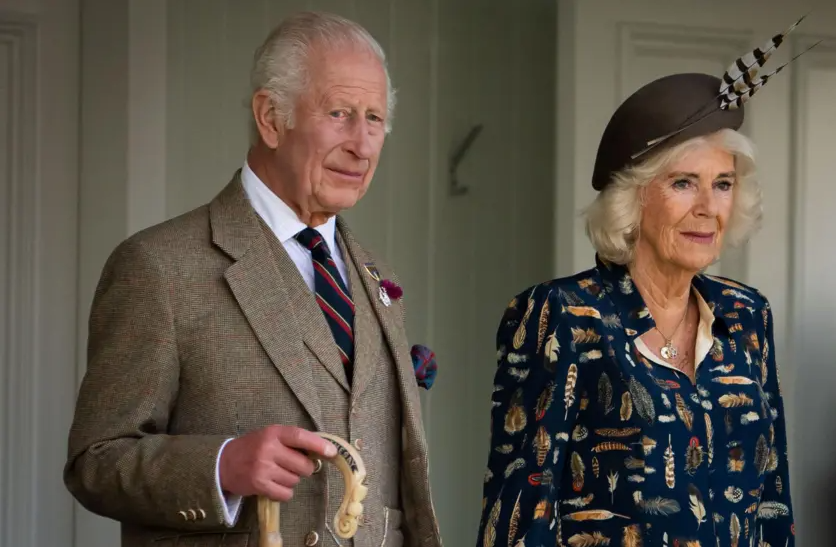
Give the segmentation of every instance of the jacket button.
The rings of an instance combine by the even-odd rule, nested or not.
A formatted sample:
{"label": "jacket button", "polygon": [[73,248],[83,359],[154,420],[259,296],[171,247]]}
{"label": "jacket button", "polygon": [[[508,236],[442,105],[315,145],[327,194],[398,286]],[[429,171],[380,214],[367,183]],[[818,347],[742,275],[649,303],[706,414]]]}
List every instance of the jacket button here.
{"label": "jacket button", "polygon": [[354,441],[354,445],[357,450],[362,450],[363,446],[363,440],[359,438]]}
{"label": "jacket button", "polygon": [[318,474],[321,470],[323,465],[321,459],[318,459],[318,458],[314,460],[315,470],[314,468],[313,474]]}
{"label": "jacket button", "polygon": [[305,539],[305,543],[306,547],[313,547],[318,544],[319,540],[319,536],[317,532],[311,531],[306,535]]}

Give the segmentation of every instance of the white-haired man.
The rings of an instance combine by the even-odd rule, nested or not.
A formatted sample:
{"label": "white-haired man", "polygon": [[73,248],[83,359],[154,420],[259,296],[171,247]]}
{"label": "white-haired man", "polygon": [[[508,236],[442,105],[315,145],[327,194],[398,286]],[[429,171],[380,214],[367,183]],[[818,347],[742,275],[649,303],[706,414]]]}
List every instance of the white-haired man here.
{"label": "white-haired man", "polygon": [[405,333],[399,288],[391,270],[364,250],[337,214],[355,205],[369,187],[392,120],[394,98],[381,46],[359,25],[334,15],[302,13],[283,21],[256,52],[252,75],[252,116],[255,138],[245,163],[219,195],[205,206],[136,234],[118,246],[105,265],[91,310],[88,365],[70,434],[65,480],[70,492],[89,510],[122,522],[122,544],[127,547],[188,545],[197,547],[255,545],[257,532],[255,495],[282,501],[282,533],[286,545],[341,545],[331,523],[345,491],[339,470],[314,458],[333,456],[333,447],[313,431],[332,433],[352,442],[368,469],[364,514],[352,543],[357,546],[437,546],[441,544],[429,490],[426,442],[420,416],[418,388]]}

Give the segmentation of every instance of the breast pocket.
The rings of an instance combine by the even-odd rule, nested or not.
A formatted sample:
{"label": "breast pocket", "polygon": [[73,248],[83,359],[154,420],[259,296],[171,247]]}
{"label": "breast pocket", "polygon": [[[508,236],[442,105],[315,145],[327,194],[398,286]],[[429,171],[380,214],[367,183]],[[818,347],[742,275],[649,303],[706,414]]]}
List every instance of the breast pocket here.
{"label": "breast pocket", "polygon": [[717,402],[724,412],[724,420],[727,434],[733,438],[735,432],[749,436],[750,432],[757,430],[766,431],[773,423],[775,415],[767,395],[763,390],[757,380],[742,376],[716,378],[715,380],[723,386],[717,397]]}
{"label": "breast pocket", "polygon": [[644,545],[646,533],[638,522],[629,518],[622,518],[617,516],[604,520],[578,522],[570,520],[563,520],[561,526],[562,542],[558,541],[558,545],[581,546],[605,545],[610,547]]}
{"label": "breast pocket", "polygon": [[722,408],[723,424],[717,426],[724,428],[727,440],[726,447],[728,451],[726,464],[728,472],[745,474],[752,473],[762,474],[765,470],[769,469],[775,437],[774,426],[775,415],[767,396],[755,380],[747,381],[737,376],[738,383],[724,384],[724,390],[716,399],[716,403]]}

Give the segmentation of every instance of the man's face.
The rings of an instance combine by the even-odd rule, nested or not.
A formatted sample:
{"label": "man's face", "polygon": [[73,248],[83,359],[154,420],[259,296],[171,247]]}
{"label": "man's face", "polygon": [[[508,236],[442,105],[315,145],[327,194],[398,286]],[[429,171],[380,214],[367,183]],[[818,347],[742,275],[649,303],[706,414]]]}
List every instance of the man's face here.
{"label": "man's face", "polygon": [[308,67],[309,85],[297,100],[292,129],[280,127],[271,166],[276,176],[271,187],[303,218],[322,220],[355,205],[367,190],[376,169],[385,139],[385,119],[387,112],[387,81],[383,66],[373,54],[360,48],[312,53]]}

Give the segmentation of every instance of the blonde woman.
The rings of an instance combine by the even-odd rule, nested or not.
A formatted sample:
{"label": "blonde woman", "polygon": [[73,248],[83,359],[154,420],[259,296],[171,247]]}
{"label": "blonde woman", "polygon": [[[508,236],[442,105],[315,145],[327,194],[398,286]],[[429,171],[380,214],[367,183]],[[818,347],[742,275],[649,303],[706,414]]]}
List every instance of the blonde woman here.
{"label": "blonde woman", "polygon": [[706,74],[680,74],[653,81],[625,101],[614,114],[602,138],[592,185],[600,192],[587,211],[587,232],[597,252],[596,267],[567,278],[549,281],[520,292],[506,309],[496,336],[499,356],[491,418],[492,435],[478,545],[608,547],[795,545],[786,448],[785,422],[773,341],[773,318],[767,298],[752,286],[702,273],[728,244],[742,244],[757,230],[762,214],[752,143],[738,131],[743,121],[743,105],[723,103],[724,80]]}

